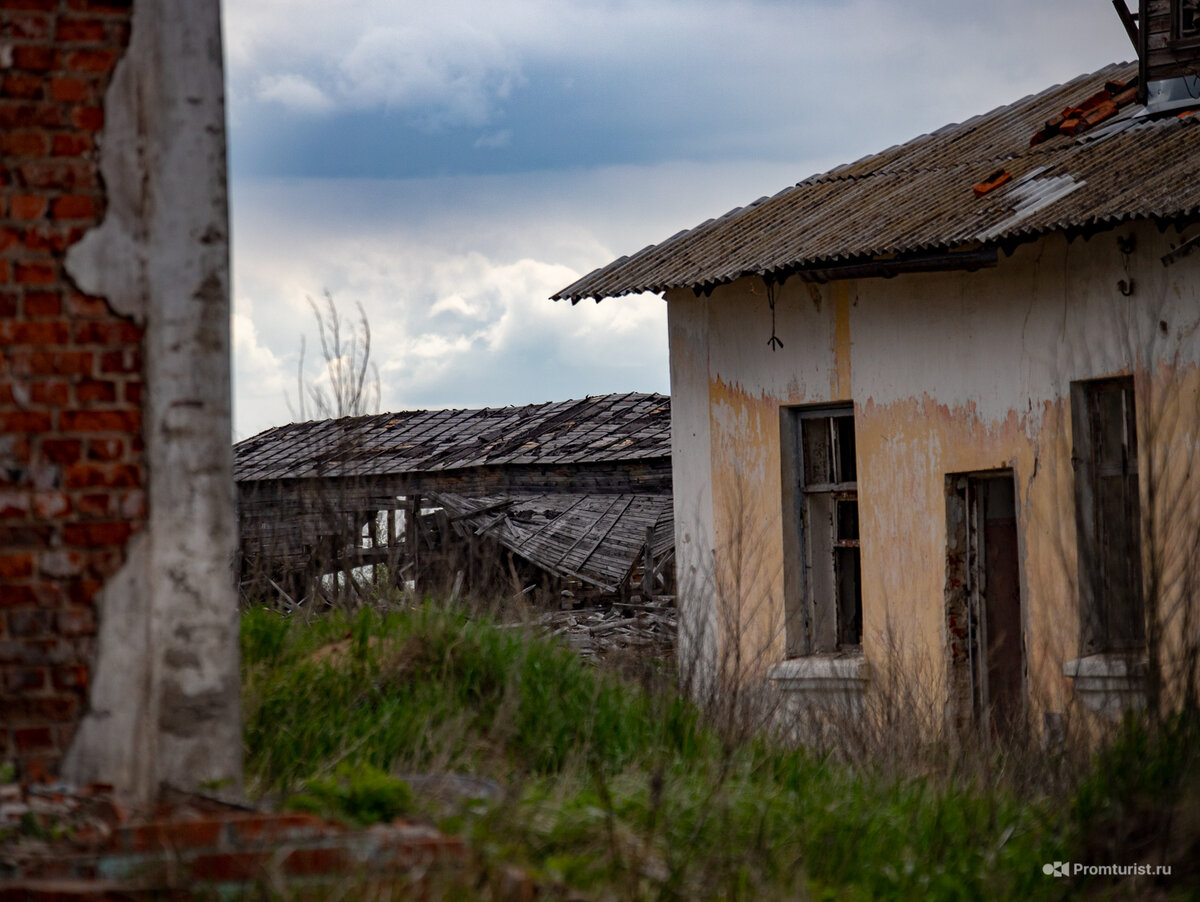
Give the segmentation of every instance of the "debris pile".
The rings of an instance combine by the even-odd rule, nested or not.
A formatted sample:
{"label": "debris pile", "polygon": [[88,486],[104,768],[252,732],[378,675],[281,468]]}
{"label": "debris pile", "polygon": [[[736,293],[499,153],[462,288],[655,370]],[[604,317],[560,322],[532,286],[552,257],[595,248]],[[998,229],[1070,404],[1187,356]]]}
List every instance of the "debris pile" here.
{"label": "debris pile", "polygon": [[541,615],[533,621],[537,626],[558,638],[584,657],[603,657],[622,650],[636,651],[640,657],[668,659],[674,656],[677,617],[673,596],[660,596],[603,606],[553,611]]}

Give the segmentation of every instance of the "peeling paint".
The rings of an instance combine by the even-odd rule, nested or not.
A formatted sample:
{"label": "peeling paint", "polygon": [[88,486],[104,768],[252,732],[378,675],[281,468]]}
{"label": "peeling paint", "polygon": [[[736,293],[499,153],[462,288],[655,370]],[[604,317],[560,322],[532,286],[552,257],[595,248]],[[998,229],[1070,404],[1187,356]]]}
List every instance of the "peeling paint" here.
{"label": "peeling paint", "polygon": [[[1078,654],[1079,631],[1070,392],[1071,382],[1133,373],[1139,400],[1139,441],[1170,492],[1143,500],[1158,522],[1165,518],[1164,498],[1187,497],[1188,523],[1200,528],[1200,346],[1190,339],[1200,324],[1200,258],[1160,265],[1174,238],[1142,223],[1072,243],[1059,234],[1030,243],[989,270],[905,275],[824,285],[830,303],[818,304],[798,278],[779,286],[777,301],[778,330],[786,351],[769,355],[760,347],[771,326],[747,279],[718,289],[703,303],[682,292],[669,294],[673,395],[690,399],[675,408],[675,496],[709,492],[706,525],[715,542],[710,570],[740,574],[741,600],[754,602],[723,618],[747,657],[782,654],[783,570],[797,564],[783,559],[779,406],[854,400],[863,578],[864,655],[878,665],[896,648],[936,698],[946,687],[944,651],[953,625],[946,622],[947,539],[946,474],[1012,470],[1014,481],[1030,703],[1035,711],[1062,711],[1073,689],[1062,665]],[[681,591],[681,617],[720,617],[720,593]],[[1159,546],[1173,573],[1188,571],[1189,538]],[[680,566],[703,570],[706,561],[681,545]],[[1177,594],[1163,603],[1178,622],[1186,607]],[[1134,298],[1122,296],[1118,282],[1133,279],[1139,287]],[[696,527],[682,507],[676,519],[681,534]],[[749,546],[754,550],[753,567],[736,564]],[[1120,252],[1136,232],[1136,253]]]}

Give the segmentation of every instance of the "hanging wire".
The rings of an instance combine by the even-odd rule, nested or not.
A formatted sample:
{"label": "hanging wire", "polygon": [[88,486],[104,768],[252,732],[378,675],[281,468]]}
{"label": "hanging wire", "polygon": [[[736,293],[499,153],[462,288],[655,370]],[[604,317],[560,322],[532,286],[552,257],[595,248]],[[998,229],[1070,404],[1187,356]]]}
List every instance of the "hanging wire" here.
{"label": "hanging wire", "polygon": [[767,280],[764,276],[764,284],[766,288],[767,298],[771,313],[771,334],[768,343],[773,352],[783,347],[784,343],[778,337],[776,333],[775,287],[773,282]]}

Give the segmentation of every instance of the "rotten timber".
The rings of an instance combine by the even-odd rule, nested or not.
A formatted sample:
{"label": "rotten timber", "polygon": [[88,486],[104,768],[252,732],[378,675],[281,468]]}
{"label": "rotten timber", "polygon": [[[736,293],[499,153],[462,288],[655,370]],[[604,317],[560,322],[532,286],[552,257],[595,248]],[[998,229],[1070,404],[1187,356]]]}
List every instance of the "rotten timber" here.
{"label": "rotten timber", "polygon": [[[305,585],[326,574],[369,565],[386,567],[399,582],[416,580],[433,565],[463,573],[477,590],[484,570],[477,558],[502,549],[545,575],[602,595],[625,596],[640,588],[668,595],[672,588],[673,531],[671,527],[670,400],[662,395],[623,394],[516,408],[457,411],[418,411],[297,424],[270,430],[235,446],[242,580],[289,596],[305,594]],[[532,577],[511,564],[506,569],[513,579],[522,582]]]}

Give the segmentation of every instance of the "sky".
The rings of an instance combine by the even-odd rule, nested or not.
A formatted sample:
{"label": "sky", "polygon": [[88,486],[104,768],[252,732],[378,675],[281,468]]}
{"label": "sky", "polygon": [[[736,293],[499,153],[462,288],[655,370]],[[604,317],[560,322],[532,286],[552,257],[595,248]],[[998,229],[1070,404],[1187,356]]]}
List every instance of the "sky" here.
{"label": "sky", "polygon": [[351,329],[365,311],[383,410],[526,404],[620,391],[669,392],[665,301],[654,294],[570,305],[548,297],[594,268],[808,177],[1134,54],[1109,0],[1013,0],[1003,3],[928,0],[327,0],[224,0],[232,234],[235,439],[297,419],[302,341],[305,386],[328,381],[311,302],[330,295]]}

